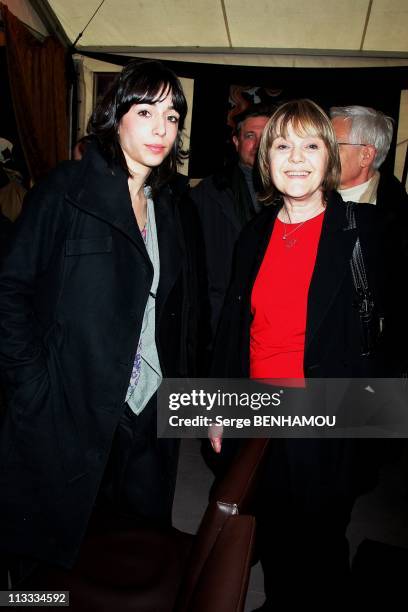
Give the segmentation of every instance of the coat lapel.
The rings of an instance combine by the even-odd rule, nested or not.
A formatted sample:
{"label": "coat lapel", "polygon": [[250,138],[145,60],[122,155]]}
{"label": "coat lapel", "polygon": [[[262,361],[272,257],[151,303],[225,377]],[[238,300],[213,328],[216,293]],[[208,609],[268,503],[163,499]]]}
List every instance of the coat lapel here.
{"label": "coat lapel", "polygon": [[[75,184],[71,186],[66,196],[71,203],[92,215],[102,219],[118,229],[130,239],[151,267],[152,266],[142,237],[133,213],[126,175],[120,167],[110,168],[99,152],[96,146],[91,144],[87,150],[86,157],[82,160],[83,170]],[[160,277],[156,304],[159,313],[179,273],[182,262],[182,249],[179,241],[175,210],[169,188],[164,188],[154,199],[156,224],[160,262]]]}
{"label": "coat lapel", "polygon": [[316,262],[311,281],[308,298],[307,323],[305,345],[305,354],[309,347],[339,290],[346,274],[348,273],[353,249],[357,238],[357,229],[349,229],[346,217],[345,206],[339,195],[335,192],[330,198],[327,206],[317,253]]}
{"label": "coat lapel", "polygon": [[252,293],[252,289],[267,250],[277,216],[281,207],[279,206],[271,206],[266,209],[265,215],[262,215],[256,218],[256,228],[256,249],[254,254],[254,258],[251,271],[250,272],[250,280],[249,287],[250,293]]}
{"label": "coat lapel", "polygon": [[83,169],[77,181],[71,186],[66,195],[67,199],[74,205],[114,226],[127,236],[145,258],[150,262],[145,245],[136,221],[132,207],[126,174],[118,165],[111,169],[99,152],[95,144],[89,144],[85,156],[81,162]]}

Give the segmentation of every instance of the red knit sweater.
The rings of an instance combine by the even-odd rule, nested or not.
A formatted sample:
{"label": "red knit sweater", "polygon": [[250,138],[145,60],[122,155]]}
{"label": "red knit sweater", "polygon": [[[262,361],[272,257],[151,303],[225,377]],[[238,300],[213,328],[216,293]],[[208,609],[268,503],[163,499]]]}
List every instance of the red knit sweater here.
{"label": "red knit sweater", "polygon": [[302,224],[286,224],[286,240],[283,240],[285,224],[277,219],[262,263],[252,290],[251,307],[253,317],[250,333],[250,378],[304,378],[303,367],[308,293],[316,258],[324,214],[322,213]]}

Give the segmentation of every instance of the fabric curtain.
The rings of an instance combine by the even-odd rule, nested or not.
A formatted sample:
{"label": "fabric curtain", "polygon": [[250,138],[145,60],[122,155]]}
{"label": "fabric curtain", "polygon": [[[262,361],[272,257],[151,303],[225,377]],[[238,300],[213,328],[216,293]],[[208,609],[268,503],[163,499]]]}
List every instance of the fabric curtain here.
{"label": "fabric curtain", "polygon": [[35,181],[55,166],[57,162],[68,158],[69,148],[68,89],[66,73],[66,51],[59,41],[52,37],[47,37],[42,43],[8,10],[7,6],[0,4],[5,30],[7,61],[10,86],[19,136],[31,177]]}

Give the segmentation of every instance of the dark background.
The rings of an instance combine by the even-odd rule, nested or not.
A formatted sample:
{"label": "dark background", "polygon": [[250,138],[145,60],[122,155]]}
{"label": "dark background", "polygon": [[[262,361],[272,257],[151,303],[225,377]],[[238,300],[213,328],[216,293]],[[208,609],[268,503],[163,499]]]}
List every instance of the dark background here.
{"label": "dark background", "polygon": [[253,84],[282,90],[282,94],[272,99],[277,103],[297,98],[311,98],[327,112],[331,106],[342,106],[355,104],[372,107],[392,117],[395,121],[393,142],[388,157],[381,168],[393,172],[401,90],[408,88],[408,69],[404,68],[314,69],[289,68],[223,68],[215,71],[213,66],[211,71],[203,71],[195,81],[191,139],[191,149],[189,172],[191,177],[203,177],[213,172],[214,168],[222,166],[225,154],[229,131],[226,122],[228,107],[229,88],[231,84]]}

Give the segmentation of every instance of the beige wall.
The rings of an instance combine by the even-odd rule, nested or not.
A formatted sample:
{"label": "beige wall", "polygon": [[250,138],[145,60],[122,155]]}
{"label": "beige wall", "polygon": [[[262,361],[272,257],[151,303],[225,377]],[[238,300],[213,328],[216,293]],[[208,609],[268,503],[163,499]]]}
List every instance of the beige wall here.
{"label": "beige wall", "polygon": [[[397,178],[401,179],[408,145],[408,90],[404,90],[401,92],[400,111],[399,122],[397,136],[397,144],[396,157],[394,169],[394,172]],[[405,186],[408,191],[408,179]]]}

